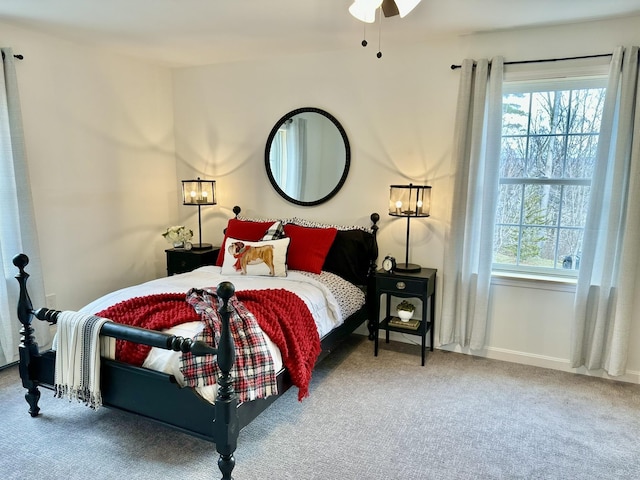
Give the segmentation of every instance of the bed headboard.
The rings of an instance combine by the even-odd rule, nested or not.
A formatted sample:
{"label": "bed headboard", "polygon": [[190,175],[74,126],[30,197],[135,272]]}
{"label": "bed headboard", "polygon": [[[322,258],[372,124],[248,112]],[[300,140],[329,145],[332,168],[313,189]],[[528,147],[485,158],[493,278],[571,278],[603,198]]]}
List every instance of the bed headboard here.
{"label": "bed headboard", "polygon": [[[370,214],[371,226],[347,225],[338,225],[316,222],[296,217],[283,219],[273,218],[251,218],[240,216],[242,209],[237,205],[233,209],[235,216],[235,221],[246,222],[247,231],[252,230],[248,235],[255,237],[242,239],[249,241],[257,241],[266,230],[265,225],[280,221],[283,226],[294,225],[310,229],[337,229],[335,236],[326,255],[322,269],[338,275],[347,280],[357,285],[368,285],[368,279],[376,269],[376,262],[378,255],[377,232],[378,228],[379,214],[375,213]],[[230,236],[234,236],[233,231]]]}

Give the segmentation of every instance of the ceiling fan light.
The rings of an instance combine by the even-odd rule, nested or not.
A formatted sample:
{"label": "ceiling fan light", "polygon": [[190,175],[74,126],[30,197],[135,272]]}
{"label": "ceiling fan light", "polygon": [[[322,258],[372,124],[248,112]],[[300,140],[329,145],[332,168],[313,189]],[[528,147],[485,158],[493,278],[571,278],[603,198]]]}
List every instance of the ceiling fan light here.
{"label": "ceiling fan light", "polygon": [[419,4],[421,0],[394,0],[396,5],[398,8],[400,17],[403,18],[415,8]]}
{"label": "ceiling fan light", "polygon": [[367,23],[373,23],[376,18],[376,12],[377,8],[382,4],[382,0],[355,0],[353,4],[349,8],[349,12],[352,16],[361,21]]}

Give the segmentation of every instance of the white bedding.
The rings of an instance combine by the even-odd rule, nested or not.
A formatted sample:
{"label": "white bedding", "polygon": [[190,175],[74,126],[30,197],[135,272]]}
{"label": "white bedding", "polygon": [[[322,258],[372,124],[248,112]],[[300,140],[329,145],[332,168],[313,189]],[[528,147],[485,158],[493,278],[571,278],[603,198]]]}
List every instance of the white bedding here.
{"label": "white bedding", "polygon": [[[110,293],[83,307],[80,311],[86,313],[97,313],[119,302],[135,297],[164,293],[186,292],[191,288],[216,287],[221,281],[229,281],[234,284],[236,291],[283,288],[292,291],[302,299],[310,310],[321,338],[344,321],[350,315],[364,303],[364,294],[359,288],[335,275],[324,271],[319,275],[289,270],[287,277],[246,276],[242,275],[222,276],[220,267],[204,266],[191,272],[158,279]],[[184,379],[179,367],[181,353],[153,348],[142,366],[174,375],[179,384],[184,385]],[[195,336],[202,328],[202,322],[190,322],[165,330],[168,333],[188,338]],[[282,368],[282,360],[279,350],[271,340],[265,335],[277,372]],[[215,386],[198,388],[199,394],[209,401],[213,402],[216,394]]]}

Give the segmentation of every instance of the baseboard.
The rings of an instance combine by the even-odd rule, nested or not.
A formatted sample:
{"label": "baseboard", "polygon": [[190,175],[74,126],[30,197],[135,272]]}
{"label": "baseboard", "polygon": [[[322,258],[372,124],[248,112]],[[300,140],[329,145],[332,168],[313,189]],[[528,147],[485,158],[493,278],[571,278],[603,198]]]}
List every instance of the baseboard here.
{"label": "baseboard", "polygon": [[636,384],[640,384],[640,372],[636,371],[628,371],[623,375],[614,377],[609,375],[603,370],[588,370],[584,367],[578,368],[572,368],[568,359],[558,358],[492,347],[487,347],[480,355],[476,352],[472,352],[467,348],[460,348],[459,346],[454,348],[444,347],[435,347],[440,349],[492,359],[527,365],[540,367],[572,373],[618,381],[622,381]]}
{"label": "baseboard", "polygon": [[[577,368],[572,368],[568,359],[558,358],[493,347],[489,347],[480,352],[472,351],[468,348],[441,346],[436,345],[434,348],[444,350],[498,360],[556,370],[617,381],[621,381],[636,384],[640,384],[640,372],[628,370],[624,375],[614,377],[609,375],[603,370],[588,370],[584,367]],[[412,336],[391,332],[391,340],[419,345],[419,337]],[[366,334],[365,332],[356,330],[356,333]]]}

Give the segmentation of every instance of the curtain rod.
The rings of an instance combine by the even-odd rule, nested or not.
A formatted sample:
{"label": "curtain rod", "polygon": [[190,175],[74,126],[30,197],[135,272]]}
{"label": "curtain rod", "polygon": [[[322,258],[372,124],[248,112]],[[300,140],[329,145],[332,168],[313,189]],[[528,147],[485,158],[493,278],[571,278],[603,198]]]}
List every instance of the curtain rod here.
{"label": "curtain rod", "polygon": [[[607,54],[600,54],[580,56],[557,58],[546,59],[528,60],[505,62],[504,61],[504,65],[524,64],[537,63],[552,62],[569,60],[584,59],[604,57],[609,57],[613,55],[610,53]],[[453,70],[461,68],[461,65],[452,64],[450,67],[452,71]]]}
{"label": "curtain rod", "polygon": [[[24,58],[24,56],[20,54],[14,54],[13,57],[19,60],[23,60]],[[2,57],[4,60],[5,56],[4,52],[2,52],[2,53]]]}

